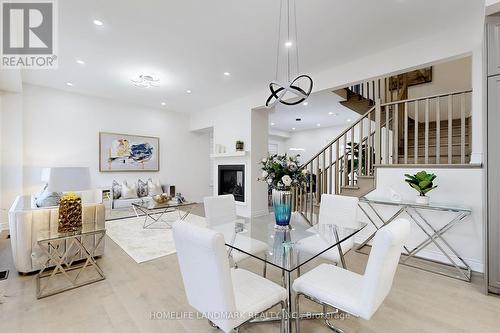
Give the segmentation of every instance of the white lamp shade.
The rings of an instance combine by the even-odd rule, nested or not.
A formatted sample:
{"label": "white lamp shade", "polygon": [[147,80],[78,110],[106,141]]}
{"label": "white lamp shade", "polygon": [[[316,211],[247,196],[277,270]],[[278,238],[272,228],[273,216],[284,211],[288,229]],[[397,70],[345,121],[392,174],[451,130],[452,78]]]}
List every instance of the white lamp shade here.
{"label": "white lamp shade", "polygon": [[42,181],[48,183],[47,190],[51,192],[83,191],[91,189],[90,178],[90,173],[88,167],[56,167],[54,168],[44,168],[42,171]]}

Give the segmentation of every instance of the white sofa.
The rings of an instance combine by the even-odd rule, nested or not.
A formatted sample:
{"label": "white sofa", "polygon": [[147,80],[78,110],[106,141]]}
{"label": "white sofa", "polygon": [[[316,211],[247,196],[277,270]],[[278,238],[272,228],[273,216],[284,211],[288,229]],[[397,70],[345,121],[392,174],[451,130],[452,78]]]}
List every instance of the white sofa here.
{"label": "white sofa", "polygon": [[[113,190],[111,186],[111,193],[110,191],[111,201],[111,209],[130,208],[132,205],[132,203],[141,203],[148,202],[153,200],[151,196],[140,197],[127,199],[120,198],[116,199],[112,199],[114,198]],[[162,188],[163,192],[169,194],[170,192],[170,185],[162,185]],[[137,183],[137,180],[134,181]]]}
{"label": "white sofa", "polygon": [[[58,207],[46,208],[31,208],[30,196],[18,196],[9,210],[9,228],[11,240],[12,253],[15,266],[18,272],[23,273],[28,273],[40,270],[45,259],[37,243],[37,236],[39,231],[48,230],[57,230],[58,224]],[[105,227],[105,208],[103,204],[94,204],[82,204],[82,223],[87,224],[94,224]],[[104,254],[105,243],[103,239],[96,250],[95,256],[100,256]],[[60,245],[61,251],[65,251],[66,241],[61,241]],[[98,236],[94,236],[92,240],[89,236],[85,241],[96,241]]]}

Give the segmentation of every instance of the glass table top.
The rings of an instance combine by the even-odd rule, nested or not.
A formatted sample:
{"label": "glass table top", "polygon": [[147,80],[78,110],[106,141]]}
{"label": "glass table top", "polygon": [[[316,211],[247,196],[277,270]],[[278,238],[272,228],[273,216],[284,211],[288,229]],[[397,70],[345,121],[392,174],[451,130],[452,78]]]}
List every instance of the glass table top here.
{"label": "glass table top", "polygon": [[171,200],[164,203],[157,203],[157,202],[153,200],[149,200],[147,201],[136,203],[132,203],[132,205],[141,208],[150,210],[166,208],[172,208],[179,207],[188,206],[196,204],[196,202],[191,202],[185,201],[181,203],[177,203],[176,201]]}
{"label": "glass table top", "polygon": [[94,223],[83,223],[81,230],[69,232],[58,232],[56,224],[55,229],[47,230],[42,230],[38,231],[37,236],[37,241],[40,242],[52,241],[56,240],[60,240],[77,236],[83,236],[102,233],[106,231],[104,226],[99,226]]}
{"label": "glass table top", "polygon": [[465,212],[472,213],[471,209],[466,207],[455,207],[444,205],[431,203],[427,205],[419,204],[409,201],[393,201],[389,199],[377,198],[370,198],[362,197],[358,200],[363,203],[367,203],[387,205],[398,206],[403,206],[421,209],[432,210],[446,211],[457,212]]}
{"label": "glass table top", "polygon": [[[352,237],[365,227],[366,223],[360,223],[356,229],[324,224],[311,226],[300,213],[293,213],[290,224],[292,229],[285,231],[275,229],[274,215],[271,214],[246,220],[239,219],[231,223],[209,226],[209,228],[224,235],[226,245],[234,251],[240,251],[250,256],[290,272],[298,268],[304,264]],[[301,249],[304,242],[315,245],[306,251]]]}

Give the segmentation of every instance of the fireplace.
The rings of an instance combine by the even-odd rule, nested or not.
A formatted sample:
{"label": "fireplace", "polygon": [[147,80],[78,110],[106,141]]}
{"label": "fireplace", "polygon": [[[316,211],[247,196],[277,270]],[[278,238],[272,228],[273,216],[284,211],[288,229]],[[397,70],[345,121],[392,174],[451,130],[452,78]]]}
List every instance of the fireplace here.
{"label": "fireplace", "polygon": [[243,202],[245,201],[245,165],[218,165],[218,195],[233,194],[236,201]]}

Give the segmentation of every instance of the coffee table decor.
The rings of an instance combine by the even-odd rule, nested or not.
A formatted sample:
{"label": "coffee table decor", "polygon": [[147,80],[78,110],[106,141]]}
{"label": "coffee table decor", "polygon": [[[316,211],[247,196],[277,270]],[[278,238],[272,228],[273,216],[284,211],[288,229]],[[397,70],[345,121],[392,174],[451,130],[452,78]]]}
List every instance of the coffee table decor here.
{"label": "coffee table decor", "polygon": [[276,154],[263,159],[260,163],[262,171],[262,177],[258,180],[266,181],[270,189],[272,189],[272,201],[275,217],[276,225],[276,229],[288,230],[289,228],[292,207],[292,196],[291,189],[295,187],[302,187],[306,182],[307,170],[300,168],[298,158],[301,155],[289,156],[287,154],[281,155]]}

